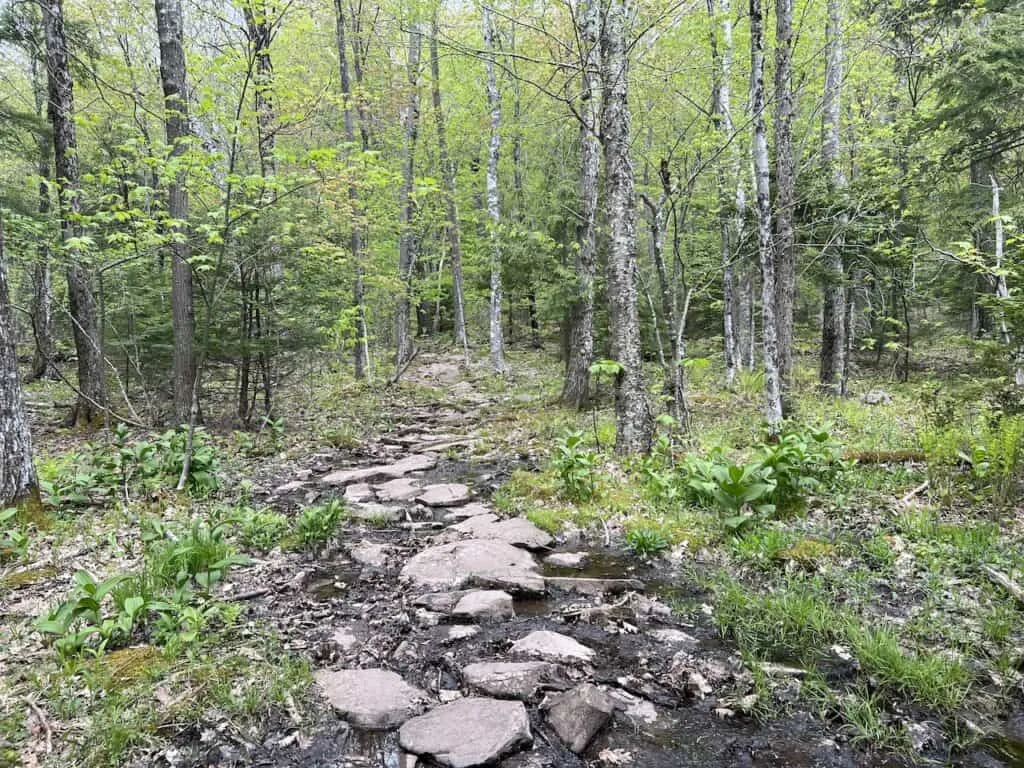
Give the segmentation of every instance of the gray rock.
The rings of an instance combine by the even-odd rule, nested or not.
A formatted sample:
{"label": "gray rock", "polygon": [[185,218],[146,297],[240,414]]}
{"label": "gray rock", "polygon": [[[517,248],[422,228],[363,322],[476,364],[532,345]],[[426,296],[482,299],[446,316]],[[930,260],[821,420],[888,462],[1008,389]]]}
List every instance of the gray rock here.
{"label": "gray rock", "polygon": [[559,737],[572,751],[578,754],[582,753],[597,734],[610,721],[615,709],[615,702],[611,697],[592,684],[584,683],[569,691],[554,696],[546,705],[548,721]]}
{"label": "gray rock", "polygon": [[861,399],[862,402],[867,405],[872,405],[889,404],[893,402],[892,396],[887,392],[883,390],[871,390],[863,395]]}
{"label": "gray rock", "polygon": [[371,730],[381,730],[397,727],[419,712],[422,704],[427,698],[424,692],[408,684],[396,673],[382,669],[353,669],[340,671],[319,670],[314,674],[314,678],[336,711],[355,727]]}
{"label": "gray rock", "polygon": [[356,563],[374,568],[382,568],[387,564],[388,558],[385,545],[364,539],[348,548],[348,554]]}
{"label": "gray rock", "polygon": [[491,763],[527,744],[532,740],[526,709],[521,702],[482,698],[464,698],[407,721],[399,730],[399,743],[404,750],[422,756],[428,756],[441,765],[453,768],[470,768]]}
{"label": "gray rock", "polygon": [[548,577],[544,580],[548,586],[555,589],[593,596],[605,594],[617,594],[628,591],[641,591],[646,587],[642,581],[635,579],[609,579],[566,577]]}
{"label": "gray rock", "polygon": [[551,554],[544,558],[544,562],[549,565],[554,567],[571,568],[577,569],[582,568],[585,563],[589,558],[589,553],[585,552],[559,552]]}
{"label": "gray rock", "polygon": [[460,618],[483,619],[503,619],[515,617],[512,596],[501,590],[479,590],[470,592],[460,599],[452,611],[453,616]]}
{"label": "gray rock", "polygon": [[377,496],[381,501],[388,502],[402,502],[411,500],[420,492],[422,488],[421,484],[410,478],[399,478],[380,485],[373,486]]}
{"label": "gray rock", "polygon": [[438,592],[428,593],[414,597],[411,603],[415,606],[420,606],[439,613],[450,614],[460,599],[471,591],[469,590],[458,590],[447,592]]}
{"label": "gray rock", "polygon": [[471,638],[480,632],[480,628],[476,626],[466,625],[456,625],[448,628],[445,639],[448,643]]}
{"label": "gray rock", "polygon": [[416,501],[431,507],[452,507],[467,503],[472,497],[469,487],[460,483],[445,483],[425,486],[416,497]]}
{"label": "gray rock", "polygon": [[413,472],[431,469],[436,466],[438,460],[436,455],[428,454],[412,454],[398,461],[388,464],[344,470],[336,470],[321,478],[320,482],[327,485],[345,486],[355,483],[367,482],[375,480],[388,480],[400,478]]}
{"label": "gray rock", "polygon": [[513,655],[517,655],[543,659],[548,661],[569,663],[578,662],[589,663],[594,659],[595,652],[568,636],[547,630],[539,630],[530,633],[514,643],[510,650]]}
{"label": "gray rock", "polygon": [[301,480],[292,480],[281,485],[274,489],[273,494],[277,496],[285,495],[304,489],[306,484]]}
{"label": "gray rock", "polygon": [[345,501],[349,503],[364,503],[373,501],[375,497],[373,490],[368,483],[356,483],[346,487],[344,497]]}
{"label": "gray rock", "polygon": [[472,502],[452,509],[444,515],[443,520],[447,522],[459,521],[478,516],[483,515],[493,514],[494,510],[490,505],[480,502]]}
{"label": "gray rock", "polygon": [[508,698],[524,700],[533,698],[541,684],[552,678],[556,669],[554,665],[541,661],[532,662],[482,662],[470,664],[462,669],[462,678],[467,687],[484,694],[500,698]]}
{"label": "gray rock", "polygon": [[345,653],[351,651],[362,643],[362,641],[359,636],[353,628],[347,626],[337,628],[331,637],[338,649]]}
{"label": "gray rock", "polygon": [[501,541],[471,539],[425,549],[410,559],[401,572],[402,577],[417,586],[438,589],[460,589],[471,586],[498,588],[521,593],[544,593],[544,580],[537,570],[537,563],[529,553]]}
{"label": "gray rock", "polygon": [[692,651],[700,648],[700,641],[696,638],[689,634],[680,630],[668,628],[652,629],[648,634],[654,639],[660,643],[671,646],[682,647]]}
{"label": "gray rock", "polygon": [[397,507],[372,502],[370,503],[355,503],[346,505],[346,513],[351,517],[355,519],[376,521],[381,520],[392,522],[402,519],[403,515],[403,511]]}
{"label": "gray rock", "polygon": [[554,538],[524,518],[515,518],[500,520],[493,514],[485,514],[472,517],[449,528],[451,532],[479,539],[494,539],[507,542],[513,545],[530,549],[543,549],[551,545]]}

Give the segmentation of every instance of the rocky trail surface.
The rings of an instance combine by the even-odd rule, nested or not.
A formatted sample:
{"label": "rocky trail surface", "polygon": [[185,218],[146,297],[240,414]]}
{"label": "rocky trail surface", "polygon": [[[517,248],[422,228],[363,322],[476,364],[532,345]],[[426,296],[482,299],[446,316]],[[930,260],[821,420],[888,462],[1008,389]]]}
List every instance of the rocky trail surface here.
{"label": "rocky trail surface", "polygon": [[[712,610],[668,563],[654,566],[579,535],[554,537],[522,518],[503,518],[488,499],[520,458],[503,456],[463,459],[488,422],[488,400],[460,383],[441,381],[461,388],[460,402],[474,402],[469,410],[434,405],[405,407],[394,415],[394,426],[343,466],[332,466],[329,456],[312,457],[308,467],[276,486],[270,501],[283,506],[342,496],[351,516],[337,550],[325,552],[299,569],[251,570],[252,587],[268,590],[250,605],[256,616],[277,626],[291,649],[310,654],[324,718],[304,740],[304,765],[401,767],[500,765],[509,768],[608,766],[672,767],[703,766],[851,766],[884,764],[849,748],[818,719],[799,712],[762,727],[741,713],[752,675],[705,620],[683,623],[671,605],[685,600],[705,619]],[[420,364],[419,376],[458,371],[454,362]]]}

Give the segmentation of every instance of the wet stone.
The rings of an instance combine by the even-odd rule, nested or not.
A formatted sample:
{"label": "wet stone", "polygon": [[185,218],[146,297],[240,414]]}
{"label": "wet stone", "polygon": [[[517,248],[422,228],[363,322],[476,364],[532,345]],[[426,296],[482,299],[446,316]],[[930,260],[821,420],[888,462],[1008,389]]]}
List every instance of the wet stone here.
{"label": "wet stone", "polygon": [[646,587],[642,581],[635,579],[611,579],[564,577],[546,577],[546,584],[552,588],[575,593],[592,596],[598,596],[604,594],[618,594],[628,591],[642,591]]}
{"label": "wet stone", "polygon": [[544,558],[545,564],[553,567],[579,569],[583,567],[589,557],[589,553],[585,552],[557,552],[549,555]]}
{"label": "wet stone", "polygon": [[444,515],[443,520],[446,522],[456,522],[482,515],[489,515],[494,513],[493,508],[487,504],[480,502],[471,502],[460,507],[453,508]]}
{"label": "wet stone", "polygon": [[348,503],[364,503],[373,501],[375,497],[373,490],[367,483],[357,483],[346,487],[344,496],[344,500]]}
{"label": "wet stone", "polygon": [[397,727],[417,713],[426,699],[426,694],[405,682],[397,673],[382,669],[354,669],[337,671],[319,670],[314,674],[314,678],[336,711],[354,726],[369,730],[380,730]]}
{"label": "wet stone", "polygon": [[615,701],[607,694],[592,684],[584,683],[571,690],[554,696],[546,705],[548,722],[568,748],[578,754],[583,752],[595,736],[610,721],[615,709]]}
{"label": "wet stone", "polygon": [[402,502],[412,500],[422,489],[421,484],[409,478],[399,478],[386,483],[374,486],[378,498],[384,502]]}
{"label": "wet stone", "polygon": [[351,504],[346,507],[346,512],[353,518],[361,520],[378,521],[376,520],[392,522],[400,520],[403,516],[403,512],[400,508],[377,503],[364,503],[360,504]]}
{"label": "wet stone", "polygon": [[426,714],[407,721],[399,730],[399,741],[402,748],[411,753],[431,758],[440,765],[452,768],[468,768],[490,764],[517,750],[531,741],[531,733],[526,710],[521,702],[476,697],[461,699],[437,708]]}
{"label": "wet stone", "polygon": [[539,630],[530,633],[514,643],[511,649],[513,655],[524,656],[543,659],[549,661],[571,663],[589,663],[594,659],[595,652],[568,636],[547,630]]}
{"label": "wet stone", "polygon": [[537,563],[529,553],[501,541],[472,539],[425,549],[410,559],[401,572],[402,577],[416,586],[442,590],[460,589],[471,586],[490,587],[521,593],[544,593],[544,580],[537,570]]}
{"label": "wet stone", "polygon": [[697,650],[700,646],[700,641],[696,638],[689,634],[680,630],[669,628],[653,629],[647,634],[660,643],[671,646],[680,647],[690,650]]}
{"label": "wet stone", "polygon": [[383,568],[388,563],[388,558],[385,545],[364,539],[356,544],[349,547],[348,552],[353,561],[362,565],[374,568]]}
{"label": "wet stone", "polygon": [[551,536],[524,518],[513,518],[500,521],[493,513],[472,517],[449,528],[451,532],[480,539],[496,539],[513,545],[530,549],[543,549],[549,547],[554,540]]}
{"label": "wet stone", "polygon": [[481,590],[470,592],[460,599],[454,607],[452,613],[454,617],[480,620],[489,619],[502,619],[515,617],[512,596],[501,590]]}
{"label": "wet stone", "polygon": [[445,638],[447,642],[455,642],[473,637],[480,632],[480,628],[476,626],[466,625],[456,625],[448,628]]}
{"label": "wet stone", "polygon": [[431,507],[446,507],[457,506],[469,502],[472,497],[469,487],[460,483],[446,483],[425,486],[416,497],[416,501]]}
{"label": "wet stone", "polygon": [[535,696],[540,686],[553,677],[556,667],[548,662],[535,661],[531,662],[480,662],[467,665],[462,671],[463,680],[466,686],[480,693],[496,697],[526,700]]}
{"label": "wet stone", "polygon": [[368,482],[374,480],[387,480],[401,478],[413,472],[432,469],[437,463],[437,456],[432,454],[412,454],[402,459],[392,463],[345,470],[336,470],[321,478],[320,482],[326,485],[345,486],[355,483]]}

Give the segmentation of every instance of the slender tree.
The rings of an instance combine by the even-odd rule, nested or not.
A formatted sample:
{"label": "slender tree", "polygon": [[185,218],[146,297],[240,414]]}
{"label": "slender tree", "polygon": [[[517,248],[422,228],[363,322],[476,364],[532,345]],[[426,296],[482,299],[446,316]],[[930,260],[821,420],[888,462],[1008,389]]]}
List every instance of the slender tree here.
{"label": "slender tree", "polygon": [[415,23],[410,29],[407,71],[409,92],[403,120],[405,135],[402,162],[402,185],[400,191],[399,225],[400,229],[399,250],[399,275],[402,283],[396,314],[396,370],[400,372],[412,357],[414,353],[410,324],[412,293],[412,283],[416,259],[417,240],[413,225],[413,214],[414,210],[413,193],[415,157],[420,111],[419,77],[422,36]]}
{"label": "slender tree", "polygon": [[616,452],[624,454],[648,451],[652,440],[653,423],[642,359],[638,306],[635,173],[630,154],[630,134],[631,118],[628,100],[629,0],[610,0],[602,36],[604,59],[604,106],[602,132],[607,180],[608,213],[610,224],[608,264],[608,298],[612,356],[620,368],[615,380]]}
{"label": "slender tree", "polygon": [[[195,323],[188,223],[189,202],[184,168],[177,168],[167,187],[167,208],[170,219],[172,266],[172,324],[175,342],[173,359],[174,415],[179,424],[189,421],[196,381],[196,363],[194,347]],[[165,110],[165,131],[173,162],[185,153],[192,133],[189,123],[186,84],[186,66],[182,35],[183,23],[180,0],[154,0],[160,53],[160,68]]]}
{"label": "slender tree", "polygon": [[580,140],[579,217],[576,229],[576,248],[575,259],[576,287],[570,308],[570,334],[566,373],[561,398],[566,404],[580,409],[589,401],[590,369],[594,355],[594,288],[596,268],[597,217],[601,147],[599,138],[602,94],[602,69],[600,39],[601,13],[599,0],[585,0],[580,5],[578,22],[581,51],[582,74],[581,79]]}
{"label": "slender tree", "polygon": [[30,431],[27,420],[16,346],[16,331],[12,316],[4,248],[4,224],[2,210],[0,210],[0,509],[11,507],[39,507],[40,501],[37,477],[33,462]]}
{"label": "slender tree", "polygon": [[844,282],[845,273],[843,253],[848,216],[845,209],[846,177],[840,154],[840,139],[841,91],[843,75],[842,12],[841,0],[828,0],[828,17],[826,29],[826,69],[823,111],[823,135],[822,158],[829,181],[830,198],[838,201],[840,211],[837,217],[837,230],[824,254],[825,272],[823,291],[822,342],[820,357],[819,380],[823,391],[836,395],[843,394],[845,379],[846,331],[846,296]]}
{"label": "slender tree", "polygon": [[796,285],[796,262],[794,224],[796,185],[793,139],[794,100],[792,81],[793,0],[777,0],[775,4],[776,31],[775,40],[775,112],[774,116],[776,199],[776,265],[775,306],[780,374],[783,388],[789,387],[792,368],[793,344],[793,313]]}
{"label": "slender tree", "polygon": [[500,229],[501,221],[501,206],[498,179],[501,139],[501,97],[497,84],[495,70],[496,32],[494,27],[492,10],[486,4],[483,8],[483,28],[486,74],[486,89],[490,118],[490,132],[486,181],[487,208],[490,219],[491,252],[489,334],[491,366],[495,373],[502,374],[508,372],[505,358],[502,319],[503,290],[502,285],[502,254]]}
{"label": "slender tree", "polygon": [[777,306],[776,295],[775,244],[773,237],[771,218],[770,173],[765,116],[764,57],[764,24],[761,0],[750,0],[751,58],[751,108],[753,115],[753,137],[752,150],[755,181],[758,250],[762,282],[762,312],[763,362],[765,377],[765,416],[771,430],[777,430],[782,418],[781,384],[778,358],[779,354],[775,311]]}
{"label": "slender tree", "polygon": [[[32,281],[33,287],[32,322],[35,343],[31,379],[54,378],[53,364],[54,346],[52,315],[52,283],[50,241],[44,237],[39,244],[36,261],[33,267]],[[41,217],[47,218],[51,210],[51,197],[50,186],[53,150],[51,138],[45,131],[39,131],[37,135],[38,160],[36,169],[40,179],[38,189],[38,211]],[[41,119],[46,118],[46,83],[41,72],[42,66],[36,49],[30,52],[31,60],[33,94],[37,116]]]}
{"label": "slender tree", "polygon": [[107,395],[103,353],[97,310],[91,284],[91,275],[85,264],[82,253],[84,230],[81,220],[82,208],[74,115],[73,82],[69,67],[69,54],[64,22],[62,0],[40,0],[46,46],[49,102],[48,111],[53,130],[54,154],[58,189],[60,193],[62,233],[68,263],[67,270],[68,298],[77,358],[78,396],[69,418],[71,424],[82,426],[97,424],[107,413]]}

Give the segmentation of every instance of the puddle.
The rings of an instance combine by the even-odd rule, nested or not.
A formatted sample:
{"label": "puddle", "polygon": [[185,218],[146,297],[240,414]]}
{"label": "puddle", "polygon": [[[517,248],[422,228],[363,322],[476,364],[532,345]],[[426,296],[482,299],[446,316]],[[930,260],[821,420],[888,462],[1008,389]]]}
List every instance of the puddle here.
{"label": "puddle", "polygon": [[544,597],[530,597],[528,598],[515,598],[513,604],[514,610],[517,617],[527,617],[531,618],[544,617],[549,615],[553,609],[553,605],[552,601]]}
{"label": "puddle", "polygon": [[351,564],[344,564],[331,567],[318,569],[311,575],[305,587],[305,591],[315,599],[321,601],[327,601],[344,596],[348,593],[350,585],[358,581],[362,570],[359,566],[355,566]]}

